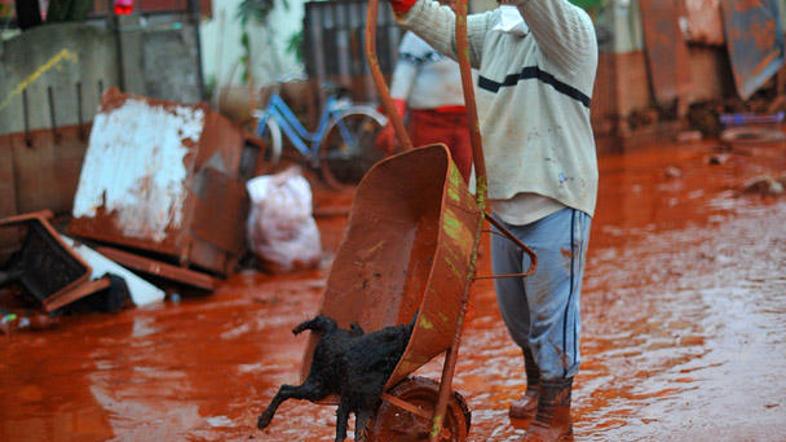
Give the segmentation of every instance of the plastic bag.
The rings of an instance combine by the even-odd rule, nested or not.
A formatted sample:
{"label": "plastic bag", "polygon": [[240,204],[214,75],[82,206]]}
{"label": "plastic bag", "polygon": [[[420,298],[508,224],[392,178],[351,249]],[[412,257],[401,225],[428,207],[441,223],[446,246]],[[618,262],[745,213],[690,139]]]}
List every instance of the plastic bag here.
{"label": "plastic bag", "polygon": [[312,195],[309,183],[300,173],[299,168],[293,167],[278,174],[257,177],[247,182],[247,187],[251,202],[251,208],[247,224],[247,236],[250,247],[267,271],[274,273],[283,273],[316,267],[321,259],[322,251],[319,232],[312,211]]}

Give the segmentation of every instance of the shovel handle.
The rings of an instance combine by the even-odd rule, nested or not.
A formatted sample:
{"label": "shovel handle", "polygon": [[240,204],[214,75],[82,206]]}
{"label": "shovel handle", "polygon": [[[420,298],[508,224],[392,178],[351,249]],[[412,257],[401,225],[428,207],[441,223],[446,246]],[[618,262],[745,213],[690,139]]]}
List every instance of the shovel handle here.
{"label": "shovel handle", "polygon": [[460,67],[468,125],[470,132],[475,172],[477,185],[476,196],[478,208],[483,212],[486,205],[488,186],[485,161],[477,111],[474,86],[471,70],[470,51],[467,22],[468,0],[457,0],[455,4],[456,26],[455,34],[457,57]]}
{"label": "shovel handle", "polygon": [[376,45],[379,0],[369,0],[367,7],[367,17],[365,33],[365,51],[370,70],[384,110],[389,120],[393,126],[398,140],[404,150],[411,150],[413,145],[404,125],[402,116],[398,114],[391,97],[390,92],[380,66],[377,54]]}

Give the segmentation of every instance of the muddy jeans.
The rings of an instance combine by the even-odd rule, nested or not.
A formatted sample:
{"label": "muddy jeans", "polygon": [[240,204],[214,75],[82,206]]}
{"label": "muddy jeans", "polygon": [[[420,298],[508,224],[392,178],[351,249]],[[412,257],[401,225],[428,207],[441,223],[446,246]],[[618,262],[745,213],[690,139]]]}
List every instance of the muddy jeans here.
{"label": "muddy jeans", "polygon": [[[555,379],[575,376],[579,369],[580,303],[581,283],[590,231],[591,219],[586,213],[570,208],[566,208],[535,222],[522,226],[506,225],[512,233],[535,251],[539,261],[537,272],[528,278],[496,279],[497,299],[503,318],[514,341],[521,347],[530,346],[544,379]],[[494,234],[492,242],[493,269],[495,274],[521,273],[530,267],[530,258],[521,252],[517,246],[503,237]]]}

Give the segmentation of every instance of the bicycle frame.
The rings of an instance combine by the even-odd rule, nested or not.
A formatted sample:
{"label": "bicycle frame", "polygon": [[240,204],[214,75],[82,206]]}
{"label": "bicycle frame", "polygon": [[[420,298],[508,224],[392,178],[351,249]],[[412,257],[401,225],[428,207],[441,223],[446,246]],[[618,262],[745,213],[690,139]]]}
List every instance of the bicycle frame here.
{"label": "bicycle frame", "polygon": [[[276,122],[297,151],[316,165],[318,161],[318,152],[331,122],[338,120],[343,110],[335,96],[329,96],[321,115],[316,132],[311,132],[305,128],[291,109],[278,93],[274,93],[271,97],[265,110],[260,116],[257,131],[260,136],[264,136],[267,129],[266,124],[271,117]],[[344,140],[352,141],[353,136],[344,124],[339,124],[338,128]]]}

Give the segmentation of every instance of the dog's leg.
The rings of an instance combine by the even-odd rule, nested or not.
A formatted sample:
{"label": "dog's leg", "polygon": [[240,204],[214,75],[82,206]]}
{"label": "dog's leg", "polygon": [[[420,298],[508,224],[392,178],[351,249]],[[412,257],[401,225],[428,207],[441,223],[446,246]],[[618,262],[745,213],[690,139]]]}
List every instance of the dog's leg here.
{"label": "dog's leg", "polygon": [[348,422],[350,410],[348,402],[343,398],[342,398],[339,404],[336,415],[337,417],[335,442],[343,442],[347,436],[347,432]]}
{"label": "dog's leg", "polygon": [[258,418],[258,428],[263,429],[269,425],[278,407],[285,401],[291,398],[296,399],[302,399],[314,401],[322,399],[327,395],[323,388],[319,385],[306,383],[300,386],[282,385],[267,408]]}
{"label": "dog's leg", "polygon": [[360,441],[365,442],[369,439],[367,437],[368,435],[367,427],[372,414],[372,413],[367,410],[359,410],[356,414],[355,437],[355,442]]}

